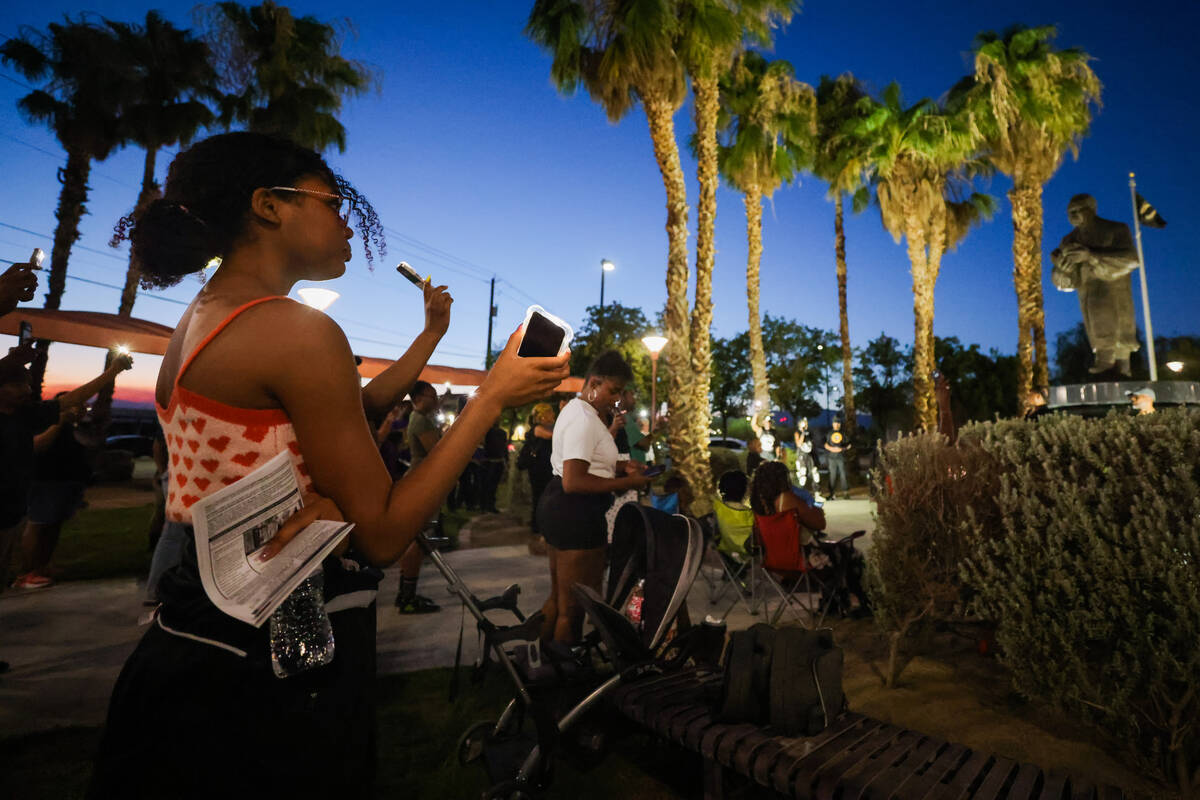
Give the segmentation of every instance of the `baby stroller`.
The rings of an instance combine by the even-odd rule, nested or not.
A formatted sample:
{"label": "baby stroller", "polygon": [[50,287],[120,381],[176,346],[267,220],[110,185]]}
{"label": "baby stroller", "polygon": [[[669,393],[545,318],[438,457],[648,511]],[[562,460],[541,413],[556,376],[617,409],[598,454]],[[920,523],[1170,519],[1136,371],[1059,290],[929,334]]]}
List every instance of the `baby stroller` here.
{"label": "baby stroller", "polygon": [[[540,646],[541,611],[525,618],[515,605],[520,588],[513,584],[501,596],[480,601],[436,550],[426,548],[433,562],[476,621],[482,642],[481,667],[494,658],[512,682],[517,692],[497,720],[478,723],[462,734],[457,751],[460,763],[482,762],[492,785],[483,795],[484,800],[516,800],[539,796],[550,784],[555,754],[578,733],[585,715],[616,687],[684,662],[687,642],[700,643],[701,636],[677,637],[667,646],[666,638],[700,567],[704,547],[702,533],[695,520],[628,503],[617,513],[604,598],[589,588],[576,585],[575,590],[594,629],[577,650]],[[637,585],[643,586],[640,631],[621,612]],[[515,615],[518,623],[501,627],[487,617],[487,611],[506,610]],[[582,744],[594,753],[603,750],[603,733],[590,731]],[[664,658],[668,649],[675,658]]]}

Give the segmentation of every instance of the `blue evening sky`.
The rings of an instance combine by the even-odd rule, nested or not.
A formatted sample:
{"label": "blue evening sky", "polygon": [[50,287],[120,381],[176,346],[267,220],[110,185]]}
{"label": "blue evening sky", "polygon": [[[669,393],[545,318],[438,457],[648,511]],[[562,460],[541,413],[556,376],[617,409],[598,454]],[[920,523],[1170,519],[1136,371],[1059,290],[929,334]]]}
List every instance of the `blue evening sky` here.
{"label": "blue evening sky", "polygon": [[[520,323],[526,306],[535,301],[576,325],[598,299],[601,258],[616,262],[606,281],[606,299],[642,307],[650,319],[665,301],[665,200],[643,114],[636,109],[614,126],[585,94],[563,98],[549,82],[549,58],[522,34],[529,2],[397,3],[346,1],[338,4],[294,2],[293,12],[328,19],[344,14],[356,28],[342,52],[379,70],[382,89],[346,103],[347,152],[328,154],[333,165],[371,199],[388,229],[388,253],[370,272],[357,247],[347,275],[329,284],[343,295],[330,309],[361,355],[397,357],[423,324],[419,294],[392,270],[400,259],[450,285],[456,300],[451,328],[433,361],[456,366],[480,366],[485,348],[489,277],[498,277],[496,345]],[[800,79],[816,84],[821,75],[852,71],[876,90],[897,79],[909,101],[941,94],[969,70],[972,36],[1016,22],[1059,25],[1059,45],[1084,47],[1104,85],[1103,104],[1076,162],[1069,158],[1046,188],[1046,255],[1066,232],[1065,202],[1078,191],[1096,195],[1102,216],[1132,222],[1127,174],[1136,171],[1139,189],[1171,224],[1144,234],[1155,334],[1200,333],[1192,317],[1200,296],[1188,243],[1196,243],[1199,204],[1190,190],[1199,170],[1195,145],[1200,105],[1194,77],[1200,64],[1191,36],[1200,24],[1200,4],[1178,0],[1147,3],[1065,1],[973,3],[938,0],[811,0],[777,41],[776,56],[791,60]],[[806,176],[799,186],[780,190],[764,214],[763,311],[829,329],[838,325],[831,206],[821,182]],[[998,215],[945,258],[937,289],[935,332],[1011,353],[1017,337],[1007,179],[999,176],[982,188],[998,198]],[[23,121],[14,104],[29,89],[12,69],[0,68],[0,168],[7,188],[0,200],[0,257],[21,261],[33,246],[50,247],[63,153],[50,132]],[[847,220],[850,329],[856,347],[882,332],[912,342],[911,284],[905,250],[883,230],[874,209]],[[70,276],[116,285],[122,283],[126,252],[107,248],[112,224],[135,202],[143,154],[131,147],[94,166],[89,211],[70,262]],[[746,329],[744,212],[739,194],[723,187],[718,196],[714,332],[726,337]],[[6,4],[0,36],[86,11],[135,22],[156,7],[178,25],[190,25],[191,3]],[[69,381],[100,369],[101,351],[55,345],[48,382]],[[63,308],[115,311],[120,292],[80,280],[69,281]],[[1045,260],[1048,338],[1080,320],[1076,297],[1052,289]],[[142,294],[134,315],[173,325],[185,306]],[[152,383],[159,359],[143,356],[125,385]],[[190,279],[160,296],[187,302],[199,285]],[[692,129],[689,106],[675,120],[681,146]],[[696,199],[695,163],[684,153],[691,205]],[[171,157],[159,159],[160,180]]]}

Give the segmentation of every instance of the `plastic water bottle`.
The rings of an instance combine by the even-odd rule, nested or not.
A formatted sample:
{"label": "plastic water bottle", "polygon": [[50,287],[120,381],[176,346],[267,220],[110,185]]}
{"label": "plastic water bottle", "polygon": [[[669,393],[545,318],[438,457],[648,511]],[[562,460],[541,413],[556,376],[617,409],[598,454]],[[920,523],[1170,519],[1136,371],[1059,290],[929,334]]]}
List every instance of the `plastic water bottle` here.
{"label": "plastic water bottle", "polygon": [[298,586],[271,615],[269,633],[272,669],[277,677],[285,678],[331,663],[335,653],[335,644],[330,621],[323,602],[323,573],[318,569]]}

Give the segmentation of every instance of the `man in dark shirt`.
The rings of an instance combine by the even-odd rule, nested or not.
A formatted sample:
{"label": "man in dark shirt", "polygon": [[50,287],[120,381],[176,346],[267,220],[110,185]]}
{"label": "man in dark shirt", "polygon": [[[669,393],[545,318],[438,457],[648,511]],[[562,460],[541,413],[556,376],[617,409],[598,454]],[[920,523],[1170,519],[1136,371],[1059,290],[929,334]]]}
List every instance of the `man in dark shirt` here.
{"label": "man in dark shirt", "polygon": [[841,430],[841,420],[833,419],[832,424],[832,430],[828,433],[824,446],[827,454],[829,489],[829,499],[834,499],[839,485],[844,498],[849,498],[845,461],[845,452],[850,446],[846,436]]}
{"label": "man in dark shirt", "polygon": [[49,445],[51,439],[40,435],[59,421],[62,409],[79,407],[106,385],[114,381],[117,375],[132,366],[132,359],[127,355],[118,355],[100,376],[54,400],[37,403],[33,403],[29,372],[24,366],[32,355],[32,348],[21,348],[0,361],[0,576],[6,575],[13,549],[24,528],[30,486],[34,477],[34,450]]}
{"label": "man in dark shirt", "polygon": [[508,457],[508,434],[496,423],[485,436],[484,443],[485,460],[483,464],[482,486],[480,502],[481,510],[497,514],[496,497]]}

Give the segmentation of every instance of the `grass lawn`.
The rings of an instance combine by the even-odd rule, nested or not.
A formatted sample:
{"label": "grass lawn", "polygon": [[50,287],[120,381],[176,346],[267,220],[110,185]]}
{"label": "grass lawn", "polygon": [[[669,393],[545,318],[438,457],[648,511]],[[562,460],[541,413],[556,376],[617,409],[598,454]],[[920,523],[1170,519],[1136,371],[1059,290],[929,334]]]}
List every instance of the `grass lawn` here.
{"label": "grass lawn", "polygon": [[[84,580],[129,577],[143,577],[147,574],[152,553],[148,548],[148,529],[154,506],[148,504],[143,506],[111,509],[86,509],[79,512],[63,528],[58,546],[53,557],[52,568],[57,570],[56,579],[60,581]],[[443,522],[447,534],[455,541],[462,526],[479,512],[462,509],[443,512]],[[17,567],[15,563],[10,568],[15,573]]]}
{"label": "grass lawn", "polygon": [[138,507],[107,509],[85,509],[76,514],[63,528],[52,564],[59,571],[56,577],[59,581],[144,576],[148,571],[151,554],[148,548],[148,530],[154,507],[148,504]]}
{"label": "grass lawn", "polygon": [[[478,797],[488,784],[481,765],[459,766],[456,753],[459,735],[475,721],[496,718],[509,698],[508,684],[496,673],[481,687],[472,687],[464,676],[458,701],[452,705],[447,702],[450,669],[434,669],[380,679],[378,686],[379,759],[377,796],[436,800]],[[647,735],[632,731],[613,742],[613,750],[597,765],[586,768],[567,759],[558,760],[551,796],[584,800],[626,797],[653,800],[694,796],[699,792],[700,764],[683,753],[655,744]],[[83,797],[100,733],[98,728],[71,728],[14,739],[0,739],[0,797],[55,800]]]}

